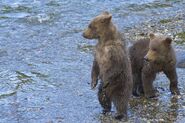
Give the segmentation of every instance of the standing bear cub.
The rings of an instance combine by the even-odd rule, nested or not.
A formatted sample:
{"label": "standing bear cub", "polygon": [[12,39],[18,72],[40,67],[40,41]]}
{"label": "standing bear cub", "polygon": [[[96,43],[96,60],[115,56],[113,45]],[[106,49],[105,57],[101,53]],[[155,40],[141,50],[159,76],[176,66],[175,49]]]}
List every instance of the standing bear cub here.
{"label": "standing bear cub", "polygon": [[112,104],[112,101],[116,108],[117,112],[115,118],[121,120],[119,119],[126,118],[127,116],[127,110],[129,98],[132,92],[132,77],[131,66],[126,50],[124,43],[120,34],[111,20],[112,16],[107,12],[103,12],[103,13],[95,17],[90,23],[87,29],[86,28],[82,36],[88,39],[98,39],[98,42],[95,48],[95,56],[92,69],[91,76],[92,77],[91,88],[95,88],[98,82],[98,79],[100,79],[100,84],[99,88],[98,97],[100,103],[103,108],[103,113],[106,113],[111,111],[111,102]]}
{"label": "standing bear cub", "polygon": [[156,74],[156,73],[160,72],[164,72],[164,73],[168,78],[170,81],[170,90],[172,94],[180,94],[178,87],[177,88],[178,83],[176,69],[176,58],[175,53],[171,45],[172,39],[163,35],[156,35],[152,33],[150,34],[149,35],[149,39],[145,39],[137,41],[129,50],[132,67],[133,79],[134,84],[133,85],[133,95],[138,96],[143,93],[148,98],[150,98],[158,96],[158,92],[153,86],[153,81],[155,80]]}

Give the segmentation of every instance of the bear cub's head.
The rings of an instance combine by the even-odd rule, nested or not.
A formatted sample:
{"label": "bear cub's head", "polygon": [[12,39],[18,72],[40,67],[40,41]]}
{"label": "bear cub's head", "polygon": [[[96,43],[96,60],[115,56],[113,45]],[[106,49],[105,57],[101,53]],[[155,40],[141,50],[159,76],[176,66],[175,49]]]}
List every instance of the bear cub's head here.
{"label": "bear cub's head", "polygon": [[172,39],[169,37],[167,37],[163,35],[156,35],[152,33],[149,34],[150,41],[149,45],[149,49],[145,57],[144,58],[146,61],[160,63],[167,61],[169,59],[169,55],[172,48],[171,45]]}
{"label": "bear cub's head", "polygon": [[106,27],[108,27],[108,26],[111,22],[112,15],[107,12],[104,12],[94,18],[90,23],[88,27],[88,28],[85,29],[83,33],[83,37],[89,39],[98,39],[102,36],[105,31],[107,31]]}

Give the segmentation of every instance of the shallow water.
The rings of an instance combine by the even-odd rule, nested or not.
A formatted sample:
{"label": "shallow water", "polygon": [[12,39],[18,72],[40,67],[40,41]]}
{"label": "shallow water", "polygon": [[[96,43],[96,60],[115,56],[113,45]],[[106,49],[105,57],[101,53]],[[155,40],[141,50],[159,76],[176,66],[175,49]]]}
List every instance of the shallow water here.
{"label": "shallow water", "polygon": [[[15,0],[2,0],[0,3],[0,87],[0,123],[39,123],[37,122],[45,123],[59,122],[70,123],[78,123],[116,122],[110,117],[100,116],[101,108],[97,100],[96,91],[90,90],[90,73],[93,57],[93,46],[97,41],[88,41],[81,36],[83,30],[92,18],[104,10],[109,11],[113,14],[113,20],[118,26],[120,31],[129,28],[148,20],[157,18],[165,18],[169,16],[174,16],[176,13],[184,10],[185,1],[179,0],[175,2],[168,0],[160,2],[153,0],[133,0],[127,1],[113,0],[92,0],[88,1],[84,0],[68,0],[64,1],[56,0]],[[129,113],[129,122],[146,122],[150,121],[157,122],[162,121],[169,122],[176,121],[181,122],[181,118],[185,116],[184,88],[183,82],[185,78],[184,73],[184,69],[178,69],[179,79],[181,85],[182,97],[172,97],[169,92],[167,79],[160,75],[156,83],[156,87],[163,87],[164,89],[159,88],[160,94],[159,100],[131,99]]]}

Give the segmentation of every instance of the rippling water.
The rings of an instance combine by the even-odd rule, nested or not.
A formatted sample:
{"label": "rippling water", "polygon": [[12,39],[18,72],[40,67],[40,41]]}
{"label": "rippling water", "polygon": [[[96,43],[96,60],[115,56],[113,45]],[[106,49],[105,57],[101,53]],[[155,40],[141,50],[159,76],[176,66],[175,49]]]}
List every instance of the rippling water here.
{"label": "rippling water", "polygon": [[[155,19],[155,15],[163,14],[164,16],[174,16],[174,12],[184,7],[184,1],[180,0],[175,2],[168,0],[160,2],[153,0],[133,0],[127,1],[113,0],[64,0],[66,1],[58,0],[1,0],[0,3],[0,111],[0,122],[5,123],[27,123],[25,122],[34,123],[42,122],[45,123],[57,122],[74,123],[80,122],[78,123],[106,122],[100,116],[101,109],[97,101],[96,92],[90,90],[89,84],[90,80],[90,71],[93,57],[92,54],[92,46],[96,43],[93,41],[88,41],[81,37],[82,31],[87,25],[91,19],[102,11],[110,11],[113,15],[114,22],[119,26],[119,30],[124,30],[142,22],[143,21],[149,19]],[[134,112],[134,108],[128,112],[130,112],[130,119],[135,119],[136,116],[143,118],[146,114],[140,115]],[[159,115],[166,111],[169,108],[165,107],[159,111]],[[177,117],[179,112],[185,116],[184,109],[176,112]],[[165,97],[163,98],[161,106],[165,105]],[[151,117],[147,117],[144,119],[152,119],[152,115]],[[165,114],[165,116],[172,116],[169,114]],[[168,15],[165,14],[171,11]],[[166,98],[169,98],[169,93]],[[141,122],[139,117],[138,121]]]}

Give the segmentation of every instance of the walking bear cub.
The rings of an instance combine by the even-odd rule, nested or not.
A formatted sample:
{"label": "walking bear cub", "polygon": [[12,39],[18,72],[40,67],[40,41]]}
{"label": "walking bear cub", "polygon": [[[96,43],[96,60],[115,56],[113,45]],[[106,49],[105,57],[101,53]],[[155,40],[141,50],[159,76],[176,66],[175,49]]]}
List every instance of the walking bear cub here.
{"label": "walking bear cub", "polygon": [[111,102],[112,104],[112,101],[116,108],[117,112],[115,118],[118,119],[126,118],[127,116],[127,110],[129,98],[132,92],[132,78],[131,65],[123,42],[120,34],[111,20],[112,16],[107,12],[103,12],[103,13],[95,17],[90,23],[87,29],[86,28],[82,36],[88,39],[98,39],[98,42],[95,48],[95,56],[92,69],[91,76],[92,77],[91,88],[95,88],[98,82],[98,79],[100,79],[100,84],[99,88],[98,97],[100,103],[103,108],[103,113],[110,112],[111,110]]}
{"label": "walking bear cub", "polygon": [[137,41],[133,46],[131,46],[129,50],[132,68],[133,78],[133,83],[134,81],[133,88],[133,95],[138,96],[143,93],[146,97],[150,98],[158,96],[158,92],[153,86],[153,81],[155,80],[156,74],[156,73],[160,72],[164,72],[164,73],[168,78],[170,81],[170,90],[172,94],[180,94],[178,87],[177,88],[178,83],[176,69],[176,58],[175,53],[171,45],[172,39],[163,35],[156,35],[152,33],[150,34],[149,35],[149,39],[145,39]]}

